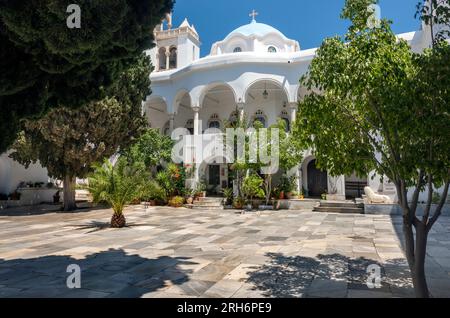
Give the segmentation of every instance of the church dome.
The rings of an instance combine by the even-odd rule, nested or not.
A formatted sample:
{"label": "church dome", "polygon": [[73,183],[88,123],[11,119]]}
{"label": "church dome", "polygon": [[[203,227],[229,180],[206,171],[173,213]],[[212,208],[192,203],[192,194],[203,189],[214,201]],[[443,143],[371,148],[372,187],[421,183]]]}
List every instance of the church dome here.
{"label": "church dome", "polygon": [[250,15],[253,19],[250,23],[242,26],[229,33],[224,40],[214,43],[211,49],[211,55],[219,55],[223,54],[252,52],[261,53],[290,53],[299,51],[300,47],[297,41],[288,39],[284,34],[275,28],[267,24],[257,22],[255,18],[258,12],[254,11]]}
{"label": "church dome", "polygon": [[259,23],[254,20],[252,22],[246,25],[244,25],[236,29],[230,33],[227,37],[227,38],[232,36],[236,34],[240,34],[244,36],[250,36],[255,35],[261,37],[265,36],[269,34],[274,33],[281,36],[285,39],[285,37],[280,31],[269,25],[263,23]]}

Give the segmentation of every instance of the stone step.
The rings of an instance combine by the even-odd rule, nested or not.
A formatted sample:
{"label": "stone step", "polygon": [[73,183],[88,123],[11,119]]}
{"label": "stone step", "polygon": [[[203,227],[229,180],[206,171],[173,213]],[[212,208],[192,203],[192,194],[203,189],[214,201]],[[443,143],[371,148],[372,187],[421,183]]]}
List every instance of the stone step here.
{"label": "stone step", "polygon": [[193,205],[197,207],[205,207],[203,206],[212,207],[221,207],[222,205],[223,204],[209,203],[205,202],[201,203],[197,202],[194,202]]}
{"label": "stone step", "polygon": [[223,198],[206,197],[200,197],[198,198],[197,198],[196,202],[222,202],[223,200]]}
{"label": "stone step", "polygon": [[336,213],[355,214],[364,214],[364,210],[363,208],[355,207],[327,207],[319,206],[321,207],[316,207],[312,210],[315,212],[328,213]]}
{"label": "stone step", "polygon": [[329,207],[333,208],[337,207],[346,208],[363,208],[363,205],[359,204],[357,204],[354,202],[347,201],[345,202],[325,201],[321,201],[320,204],[321,207]]}
{"label": "stone step", "polygon": [[218,206],[214,205],[215,206],[205,205],[187,204],[186,203],[185,207],[191,209],[195,209],[193,208],[200,210],[223,210],[223,206],[222,205]]}

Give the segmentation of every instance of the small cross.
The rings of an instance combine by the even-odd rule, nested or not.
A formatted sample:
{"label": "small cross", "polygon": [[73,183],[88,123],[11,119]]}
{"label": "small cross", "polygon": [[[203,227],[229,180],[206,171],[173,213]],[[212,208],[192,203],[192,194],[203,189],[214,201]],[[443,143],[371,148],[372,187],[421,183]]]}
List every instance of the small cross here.
{"label": "small cross", "polygon": [[257,15],[258,17],[259,13],[254,10],[248,15],[251,17],[252,17],[252,21],[256,21],[256,19],[255,19]]}

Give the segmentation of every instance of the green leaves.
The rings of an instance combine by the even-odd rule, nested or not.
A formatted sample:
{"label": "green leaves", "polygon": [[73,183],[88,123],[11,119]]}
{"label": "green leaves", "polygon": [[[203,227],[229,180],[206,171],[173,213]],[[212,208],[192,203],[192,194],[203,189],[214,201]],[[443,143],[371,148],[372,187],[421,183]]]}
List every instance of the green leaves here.
{"label": "green leaves", "polygon": [[132,65],[137,64],[143,51],[153,46],[153,30],[173,5],[173,0],[105,0],[101,1],[81,0],[77,2],[81,9],[81,29],[69,29],[66,24],[68,1],[58,0],[28,1],[5,0],[0,2],[0,87],[0,152],[5,151],[14,141],[19,130],[19,121],[24,118],[28,119],[43,116],[50,108],[65,107],[74,109],[105,97],[109,88],[119,80],[119,76]]}
{"label": "green leaves", "polygon": [[120,157],[114,166],[109,160],[105,160],[102,164],[96,164],[94,172],[89,177],[89,184],[88,188],[93,197],[95,203],[104,202],[109,204],[116,214],[121,214],[125,206],[133,201],[142,197],[146,192],[150,182],[150,176],[141,165],[130,165],[125,158]]}
{"label": "green leaves", "polygon": [[108,91],[109,96],[97,102],[90,103],[78,109],[64,108],[54,109],[41,119],[37,120],[25,120],[23,127],[23,132],[20,138],[14,145],[14,151],[10,156],[23,164],[39,161],[48,171],[51,176],[58,178],[62,178],[67,175],[83,177],[90,172],[93,163],[100,161],[113,155],[123,148],[128,148],[144,130],[146,126],[146,120],[141,113],[141,102],[148,89],[148,79],[150,70],[148,58],[142,55],[139,63],[130,66],[120,77],[121,81],[111,87]]}
{"label": "green leaves", "polygon": [[171,156],[172,148],[174,143],[170,137],[162,135],[157,129],[147,129],[146,132],[123,154],[132,162],[143,162],[147,168],[151,168],[160,165],[163,161],[167,162],[171,162]]}
{"label": "green leaves", "polygon": [[294,129],[294,135],[314,149],[318,161],[318,165],[329,170],[335,175],[356,173],[364,175],[375,169],[380,175],[386,175],[395,182],[401,180],[410,185],[416,184],[419,170],[433,174],[436,187],[449,178],[450,152],[449,89],[450,85],[449,44],[441,43],[432,50],[427,50],[422,54],[414,54],[406,42],[397,39],[391,29],[388,21],[382,21],[380,28],[369,28],[362,23],[366,14],[364,7],[370,1],[360,0],[348,0],[342,16],[352,19],[353,24],[344,40],[336,37],[324,41],[311,64],[308,74],[301,79],[301,84],[310,90],[310,94],[300,103],[297,125]]}

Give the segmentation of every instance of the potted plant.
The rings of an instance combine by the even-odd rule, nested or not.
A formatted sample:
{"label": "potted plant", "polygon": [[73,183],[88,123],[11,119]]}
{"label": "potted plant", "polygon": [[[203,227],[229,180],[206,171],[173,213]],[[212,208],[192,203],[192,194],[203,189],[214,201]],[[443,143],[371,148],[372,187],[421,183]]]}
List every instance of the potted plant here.
{"label": "potted plant", "polygon": [[245,178],[242,186],[242,192],[244,196],[248,201],[247,202],[247,209],[250,210],[252,209],[253,199],[256,198],[263,198],[265,194],[264,195],[264,190],[262,189],[263,183],[264,182],[262,178],[255,174],[254,174]]}
{"label": "potted plant", "polygon": [[327,198],[327,192],[325,192],[321,194],[321,198],[322,200],[326,200]]}
{"label": "potted plant", "polygon": [[198,183],[196,189],[196,196],[198,197],[202,197],[202,198],[206,197],[206,191],[207,187],[205,182],[202,181]]}
{"label": "potted plant", "polygon": [[300,200],[304,200],[304,196],[302,190],[298,195],[298,199]]}
{"label": "potted plant", "polygon": [[227,206],[232,205],[234,194],[234,192],[232,188],[224,188],[222,191],[222,192],[224,196],[224,205]]}
{"label": "potted plant", "polygon": [[185,191],[186,203],[190,205],[192,205],[194,202],[196,191],[197,190],[191,189],[186,189]]}
{"label": "potted plant", "polygon": [[279,199],[281,200],[286,199],[288,195],[292,190],[293,189],[292,184],[292,180],[288,177],[285,175],[284,175],[280,178],[279,187],[279,194],[280,192]]}
{"label": "potted plant", "polygon": [[159,183],[154,180],[151,180],[143,190],[143,192],[141,195],[142,200],[148,203],[149,206],[155,206],[158,204],[167,202],[166,201],[166,193],[164,189]]}
{"label": "potted plant", "polygon": [[182,207],[184,203],[184,198],[180,196],[175,196],[169,200],[169,206],[176,208]]}
{"label": "potted plant", "polygon": [[233,208],[238,209],[243,209],[245,203],[245,199],[241,197],[238,197],[234,199],[233,204]]}

